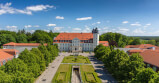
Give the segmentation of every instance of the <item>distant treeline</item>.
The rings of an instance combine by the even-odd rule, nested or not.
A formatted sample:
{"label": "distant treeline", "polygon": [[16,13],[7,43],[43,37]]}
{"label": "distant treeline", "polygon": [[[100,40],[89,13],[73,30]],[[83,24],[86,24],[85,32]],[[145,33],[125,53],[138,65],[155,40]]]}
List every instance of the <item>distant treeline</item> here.
{"label": "distant treeline", "polygon": [[131,37],[135,37],[145,40],[157,40],[155,41],[159,42],[159,36],[129,36]]}
{"label": "distant treeline", "polygon": [[52,31],[48,32],[41,30],[37,30],[33,33],[27,32],[24,30],[19,30],[18,32],[8,31],[1,30],[0,33],[0,46],[1,46],[6,43],[12,42],[21,43],[51,43],[53,42],[53,38],[57,36],[59,33],[53,33]]}
{"label": "distant treeline", "polygon": [[136,37],[132,36],[126,36],[122,34],[118,33],[117,33],[107,32],[109,33],[104,33],[101,35],[100,36],[100,41],[108,41],[110,45],[118,47],[125,47],[127,45],[133,45],[146,44],[150,44],[154,45],[159,46],[159,37],[157,36],[134,36]]}
{"label": "distant treeline", "polygon": [[[48,32],[41,30],[37,30],[33,33],[27,32],[24,30],[19,30],[18,32],[8,31],[1,30],[0,33],[0,46],[1,46],[6,43],[12,42],[23,43],[51,43],[53,42],[53,38],[55,37],[60,33],[52,32],[53,31]],[[131,45],[148,44],[152,44],[158,46],[159,46],[159,37],[157,36],[127,36],[119,33],[115,33],[109,32],[108,33],[104,33],[101,35],[100,36],[100,41],[109,41],[109,44],[113,46],[120,47],[125,47],[127,45]]]}

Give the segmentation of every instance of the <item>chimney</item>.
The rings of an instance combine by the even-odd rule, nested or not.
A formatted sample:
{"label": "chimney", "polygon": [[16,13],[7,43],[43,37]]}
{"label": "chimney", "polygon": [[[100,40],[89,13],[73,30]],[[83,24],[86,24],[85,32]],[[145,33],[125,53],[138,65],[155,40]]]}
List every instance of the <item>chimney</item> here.
{"label": "chimney", "polygon": [[155,47],[152,47],[152,50],[155,50]]}

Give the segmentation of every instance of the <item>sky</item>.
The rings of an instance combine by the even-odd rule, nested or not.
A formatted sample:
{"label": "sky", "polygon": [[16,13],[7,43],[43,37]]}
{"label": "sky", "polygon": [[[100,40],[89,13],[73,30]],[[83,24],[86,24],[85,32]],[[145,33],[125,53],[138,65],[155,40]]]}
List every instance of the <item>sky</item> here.
{"label": "sky", "polygon": [[100,34],[108,32],[114,32],[121,33],[128,36],[159,36],[159,0],[0,0],[0,30],[3,30],[16,31],[24,29],[29,32],[33,32],[36,30],[43,30],[48,31],[52,30],[54,32],[91,32],[92,29],[98,27]]}

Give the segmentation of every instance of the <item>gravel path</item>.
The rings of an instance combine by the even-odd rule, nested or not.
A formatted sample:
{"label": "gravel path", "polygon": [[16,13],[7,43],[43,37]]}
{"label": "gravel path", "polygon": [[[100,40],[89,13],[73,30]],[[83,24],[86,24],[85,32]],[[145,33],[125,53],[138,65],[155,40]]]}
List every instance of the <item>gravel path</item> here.
{"label": "gravel path", "polygon": [[[64,57],[63,55],[61,56],[56,57],[56,58],[53,62],[49,64],[48,68],[39,76],[35,82],[36,83],[51,83],[51,82],[53,78],[56,73],[56,72]],[[60,53],[60,55],[61,55],[61,54]]]}
{"label": "gravel path", "polygon": [[112,74],[108,74],[110,73],[104,68],[104,64],[100,61],[95,58],[95,57],[91,55],[90,57],[89,55],[89,58],[94,68],[97,73],[99,78],[101,79],[102,83],[117,83],[117,81],[110,75]]}

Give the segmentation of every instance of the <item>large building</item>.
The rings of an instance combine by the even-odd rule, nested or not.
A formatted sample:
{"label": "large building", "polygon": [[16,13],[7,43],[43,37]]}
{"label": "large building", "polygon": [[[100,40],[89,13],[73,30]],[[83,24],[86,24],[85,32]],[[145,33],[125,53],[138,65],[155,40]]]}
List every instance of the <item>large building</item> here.
{"label": "large building", "polygon": [[[32,48],[36,48],[40,45],[42,44],[38,43],[17,43],[11,42],[3,45],[3,49],[15,49],[19,51],[20,53],[26,49],[31,50]],[[48,44],[43,44],[46,46]]]}
{"label": "large building", "polygon": [[92,33],[61,33],[55,38],[54,39],[53,44],[57,44],[60,51],[64,51],[71,52],[77,51],[81,52],[86,51],[93,51],[95,47],[101,43],[102,44],[105,46],[108,46],[109,45],[107,41],[99,41],[99,32],[97,28],[96,28],[92,30]]}

